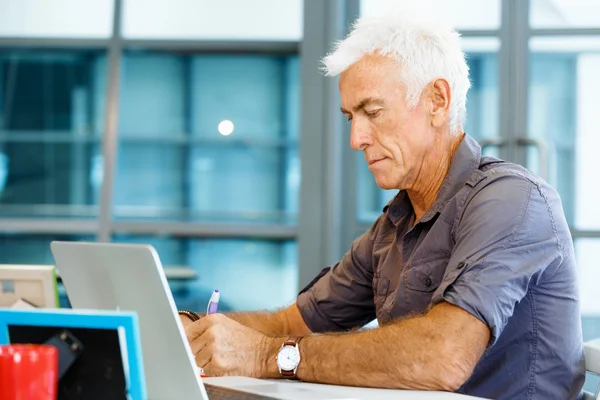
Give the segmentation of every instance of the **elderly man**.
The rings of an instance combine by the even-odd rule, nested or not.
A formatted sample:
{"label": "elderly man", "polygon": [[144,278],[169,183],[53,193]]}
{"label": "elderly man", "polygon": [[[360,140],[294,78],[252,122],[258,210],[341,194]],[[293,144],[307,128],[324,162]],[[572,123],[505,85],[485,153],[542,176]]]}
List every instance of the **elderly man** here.
{"label": "elderly man", "polygon": [[[483,156],[477,142],[462,131],[468,87],[468,69],[457,33],[438,22],[400,12],[377,19],[361,19],[343,42],[323,62],[329,76],[340,74],[341,110],[351,123],[350,145],[362,153],[380,188],[400,190],[366,234],[358,238],[341,261],[315,279],[298,297],[296,303],[279,312],[211,315],[193,322],[186,316],[181,317],[198,364],[210,375],[245,375],[257,377],[296,377],[304,381],[373,387],[455,391],[495,399],[576,399],[582,387],[584,376],[580,317],[573,245],[557,192],[521,166]],[[374,330],[358,329],[376,317],[380,326]]]}

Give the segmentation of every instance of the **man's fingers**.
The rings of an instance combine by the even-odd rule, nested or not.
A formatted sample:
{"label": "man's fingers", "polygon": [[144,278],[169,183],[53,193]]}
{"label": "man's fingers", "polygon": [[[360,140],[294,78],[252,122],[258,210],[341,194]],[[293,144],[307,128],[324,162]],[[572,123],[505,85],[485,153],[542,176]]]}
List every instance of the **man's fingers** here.
{"label": "man's fingers", "polygon": [[202,338],[198,338],[191,342],[190,341],[190,346],[193,354],[194,356],[198,354],[207,344],[207,341]]}
{"label": "man's fingers", "polygon": [[203,368],[211,361],[212,357],[212,353],[210,350],[208,346],[204,346],[199,352],[195,354],[195,358],[196,364],[199,367]]}
{"label": "man's fingers", "polygon": [[208,377],[212,377],[216,376],[215,373],[216,372],[212,370],[212,363],[210,360],[208,363],[207,362],[203,368],[204,372],[204,374]]}
{"label": "man's fingers", "polygon": [[204,366],[205,375],[211,377],[215,377],[224,376],[228,375],[227,371],[226,371],[222,368],[221,368],[212,360],[211,360]]}
{"label": "man's fingers", "polygon": [[188,342],[191,343],[198,338],[210,327],[212,323],[208,319],[204,318],[194,322],[186,327],[185,331]]}
{"label": "man's fingers", "polygon": [[199,320],[194,322],[186,327],[185,331],[188,342],[192,343],[196,339],[204,334],[207,329],[216,324],[223,321],[224,316],[220,314],[212,314],[202,318]]}

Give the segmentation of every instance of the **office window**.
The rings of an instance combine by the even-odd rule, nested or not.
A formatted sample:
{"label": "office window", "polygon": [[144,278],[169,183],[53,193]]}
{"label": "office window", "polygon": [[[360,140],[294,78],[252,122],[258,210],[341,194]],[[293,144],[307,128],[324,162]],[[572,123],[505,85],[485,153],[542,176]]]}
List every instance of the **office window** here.
{"label": "office window", "polygon": [[[600,260],[600,240],[596,238],[582,238],[575,240],[575,247],[577,259],[578,274],[581,298],[581,311],[584,316],[596,316],[600,315],[600,305],[597,299],[597,284],[600,280],[600,270],[598,267],[598,260]],[[596,327],[597,329],[595,337],[600,337],[600,323]]]}
{"label": "office window", "polygon": [[124,5],[124,37],[129,38],[189,39],[218,40],[297,41],[302,39],[303,7],[303,0],[254,0],[250,2],[243,0],[221,0],[217,2],[208,0],[173,0],[169,1],[125,0]]}
{"label": "office window", "polygon": [[0,37],[47,37],[70,38],[108,38],[112,32],[112,24],[114,0],[54,0],[50,1],[40,0],[2,0],[0,16]]}
{"label": "office window", "polygon": [[50,243],[55,240],[60,241],[94,241],[96,236],[83,234],[79,235],[55,234],[14,234],[2,233],[0,236],[0,264],[31,264],[54,265],[54,260],[50,248]]}
{"label": "office window", "polygon": [[[493,139],[499,137],[499,110],[498,75],[498,52],[500,48],[500,39],[493,37],[482,37],[472,38],[461,38],[462,49],[465,53],[469,69],[469,74],[471,85],[467,98],[467,116],[464,131],[482,143],[487,139]],[[498,156],[498,149],[484,146],[482,150],[484,154]]]}
{"label": "office window", "polygon": [[[295,225],[297,219],[300,176],[298,149],[299,123],[299,58],[293,55],[233,54],[192,54],[138,51],[128,51],[124,58],[120,108],[118,157],[114,194],[114,216],[117,220],[230,224],[236,226],[252,224]],[[178,307],[203,310],[213,289],[218,288],[223,294],[222,310],[246,310],[288,305],[295,297],[297,274],[296,245],[294,241],[243,239],[191,239],[123,234],[115,235],[114,241],[154,244],[166,268],[175,266],[191,268],[198,273],[198,281],[170,281]]]}
{"label": "office window", "polygon": [[[87,234],[16,234],[2,233],[0,236],[0,264],[19,264],[42,265],[56,265],[50,249],[50,243],[53,241],[82,241],[89,242],[95,240],[95,235]],[[59,280],[58,289],[60,307],[70,307],[65,288]]]}
{"label": "office window", "polygon": [[186,239],[127,235],[121,234],[114,237],[115,242],[151,244],[156,247],[165,269],[173,267],[190,267],[199,275],[197,280],[183,282],[171,281],[170,285],[178,307],[203,311],[213,290],[218,288],[221,293],[220,311],[236,311],[279,308],[290,304],[296,299],[297,275],[297,247],[294,241],[275,241],[244,239]]}
{"label": "office window", "polygon": [[45,51],[0,49],[0,205],[0,216],[38,216],[91,217],[97,214],[97,197],[98,177],[94,175],[94,154],[100,151],[100,134],[98,121],[103,117],[97,113],[97,105],[104,101],[105,86],[96,84],[105,78],[105,70],[97,67],[104,53],[95,51]]}
{"label": "office window", "polygon": [[298,131],[299,74],[297,56],[235,55],[209,54],[189,55],[131,52],[125,57],[119,131],[120,139],[115,193],[115,217],[120,218],[294,224],[296,220],[299,184]]}
{"label": "office window", "polygon": [[[497,52],[499,48],[499,41],[495,38],[467,38],[462,41],[463,48],[467,55],[467,60],[470,70],[470,77],[472,85],[468,95],[467,104],[467,121],[463,130],[480,141],[498,136],[498,67]],[[397,190],[384,191],[379,188],[367,166],[362,152],[356,152],[357,195],[357,218],[359,223],[371,223],[381,214],[383,207],[396,195]],[[497,155],[497,148],[485,147],[481,150],[488,155]]]}
{"label": "office window", "polygon": [[534,28],[579,28],[600,27],[600,14],[598,11],[600,4],[597,0],[530,0],[530,25]]}

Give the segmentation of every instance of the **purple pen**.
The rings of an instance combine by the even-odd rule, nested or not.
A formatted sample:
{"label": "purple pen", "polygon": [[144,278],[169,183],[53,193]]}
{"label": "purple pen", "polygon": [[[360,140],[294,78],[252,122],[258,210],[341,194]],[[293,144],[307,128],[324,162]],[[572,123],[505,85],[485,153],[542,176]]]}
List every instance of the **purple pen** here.
{"label": "purple pen", "polygon": [[207,310],[207,315],[213,314],[217,312],[218,308],[219,298],[220,300],[220,294],[218,289],[216,289],[212,294],[208,303]]}

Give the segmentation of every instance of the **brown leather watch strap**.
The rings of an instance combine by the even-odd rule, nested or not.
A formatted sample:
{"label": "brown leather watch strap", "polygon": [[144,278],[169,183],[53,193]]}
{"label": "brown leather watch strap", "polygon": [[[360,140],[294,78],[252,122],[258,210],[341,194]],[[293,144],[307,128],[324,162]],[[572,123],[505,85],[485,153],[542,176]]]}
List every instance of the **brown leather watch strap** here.
{"label": "brown leather watch strap", "polygon": [[184,315],[189,318],[192,322],[198,321],[200,318],[200,317],[197,313],[187,310],[179,310],[178,313],[180,315]]}
{"label": "brown leather watch strap", "polygon": [[304,338],[301,336],[291,336],[284,342],[283,346],[296,346],[300,341],[300,340]]}
{"label": "brown leather watch strap", "polygon": [[[282,347],[287,346],[297,347],[298,343],[304,338],[301,336],[291,336],[286,340],[282,346]],[[282,376],[288,379],[298,379],[296,372],[297,371],[291,370],[292,371],[281,370],[280,372]]]}

